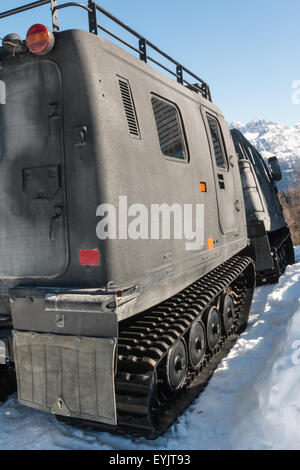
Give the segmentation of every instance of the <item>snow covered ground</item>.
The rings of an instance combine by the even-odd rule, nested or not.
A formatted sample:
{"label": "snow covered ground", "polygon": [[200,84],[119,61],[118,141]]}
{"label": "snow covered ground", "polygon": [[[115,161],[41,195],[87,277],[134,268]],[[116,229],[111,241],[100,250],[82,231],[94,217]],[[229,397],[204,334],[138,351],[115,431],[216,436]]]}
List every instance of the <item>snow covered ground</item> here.
{"label": "snow covered ground", "polygon": [[171,449],[189,450],[194,449],[300,449],[300,246],[296,251],[298,264],[289,268],[278,285],[265,287],[257,289],[248,328],[238,341],[228,357],[223,361],[205,391],[166,434],[155,441],[148,441],[78,429],[58,422],[55,417],[26,408],[18,404],[16,396],[12,396],[5,404],[0,405],[0,449]]}

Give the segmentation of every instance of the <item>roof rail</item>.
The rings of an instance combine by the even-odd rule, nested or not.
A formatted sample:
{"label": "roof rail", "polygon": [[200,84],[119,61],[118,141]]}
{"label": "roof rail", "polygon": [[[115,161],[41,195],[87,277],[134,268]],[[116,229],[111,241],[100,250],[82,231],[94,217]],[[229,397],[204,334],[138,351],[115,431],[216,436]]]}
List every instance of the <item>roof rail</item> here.
{"label": "roof rail", "polygon": [[[145,62],[150,61],[170,74],[177,79],[177,82],[202,95],[205,98],[212,101],[209,85],[204,81],[180,63],[171,57],[152,43],[103,8],[92,0],[88,0],[88,6],[78,2],[69,2],[59,5],[57,0],[40,0],[0,13],[0,19],[19,13],[33,9],[47,4],[51,4],[51,8],[53,31],[56,32],[60,31],[59,24],[58,10],[70,7],[80,7],[88,12],[89,26],[89,32],[98,36],[99,30],[104,32],[123,44],[138,54],[140,59]],[[99,12],[103,15],[108,18],[138,39],[138,46],[136,47],[126,41],[105,27],[98,23],[97,12]],[[150,50],[154,51],[171,63],[175,67],[175,71],[171,69],[149,55]],[[186,80],[186,75],[197,81],[197,83],[191,83]]]}

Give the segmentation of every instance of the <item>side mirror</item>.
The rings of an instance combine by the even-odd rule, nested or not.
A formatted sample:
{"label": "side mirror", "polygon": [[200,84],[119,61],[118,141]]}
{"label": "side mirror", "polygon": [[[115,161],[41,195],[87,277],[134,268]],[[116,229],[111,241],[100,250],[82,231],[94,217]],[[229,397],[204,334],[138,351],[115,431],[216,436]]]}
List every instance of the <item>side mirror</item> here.
{"label": "side mirror", "polygon": [[277,158],[278,157],[272,157],[268,159],[269,166],[271,171],[271,175],[272,175],[274,181],[278,181],[278,182],[282,180],[282,174],[279,162]]}

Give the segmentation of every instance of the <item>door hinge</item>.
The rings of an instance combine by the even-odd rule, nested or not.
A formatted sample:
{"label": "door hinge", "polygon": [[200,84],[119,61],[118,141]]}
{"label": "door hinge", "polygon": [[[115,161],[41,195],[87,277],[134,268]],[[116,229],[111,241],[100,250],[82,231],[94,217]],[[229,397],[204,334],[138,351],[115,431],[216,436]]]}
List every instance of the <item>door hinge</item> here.
{"label": "door hinge", "polygon": [[49,238],[52,241],[56,240],[55,239],[56,223],[62,218],[63,214],[63,207],[61,206],[55,206],[54,208],[55,214],[51,219],[50,223]]}
{"label": "door hinge", "polygon": [[73,144],[75,147],[82,147],[87,145],[87,141],[88,127],[86,126],[79,126],[72,129],[71,130],[72,134]]}

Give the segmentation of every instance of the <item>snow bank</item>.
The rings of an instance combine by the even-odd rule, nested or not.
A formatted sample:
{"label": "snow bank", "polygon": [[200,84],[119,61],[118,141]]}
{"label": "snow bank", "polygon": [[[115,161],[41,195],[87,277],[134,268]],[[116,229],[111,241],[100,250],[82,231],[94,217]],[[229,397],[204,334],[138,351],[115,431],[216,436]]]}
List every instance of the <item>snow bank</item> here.
{"label": "snow bank", "polygon": [[221,364],[205,391],[168,432],[163,436],[155,441],[116,436],[91,430],[83,430],[60,423],[54,417],[19,405],[15,396],[11,397],[6,403],[0,406],[0,449],[178,449],[300,449],[300,362],[300,316],[300,246],[296,252],[298,264],[288,268],[286,273],[278,285],[257,289],[248,328],[238,341],[228,357]]}

